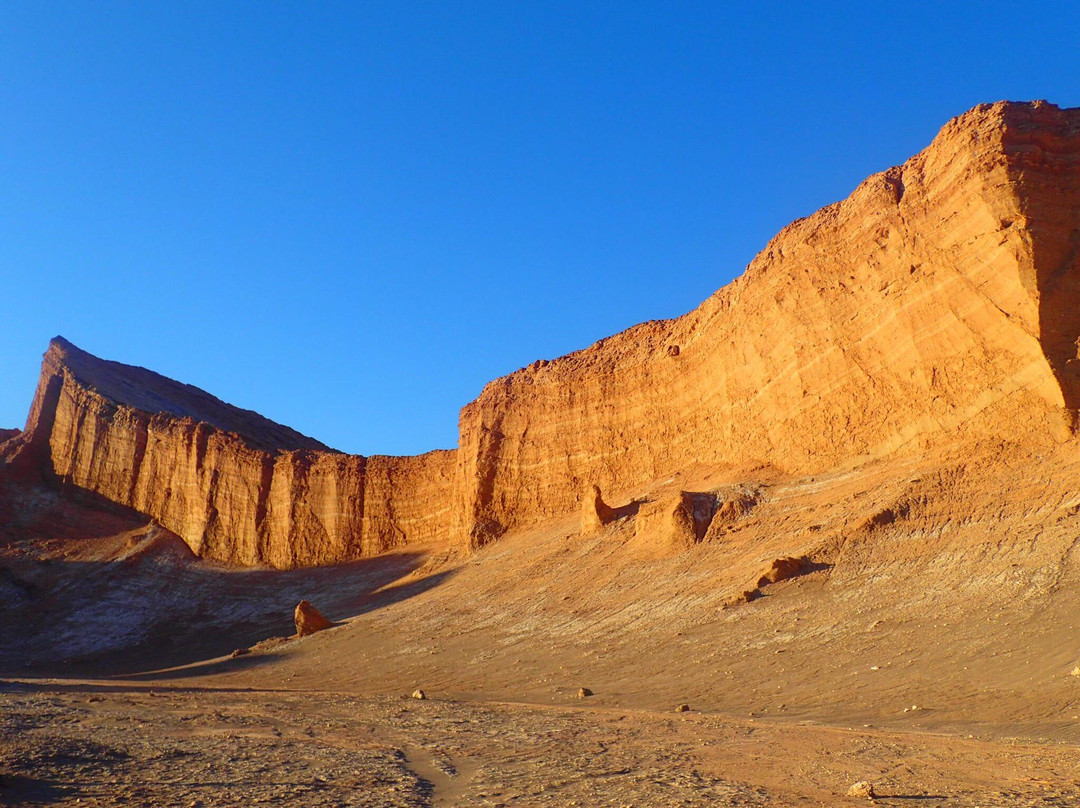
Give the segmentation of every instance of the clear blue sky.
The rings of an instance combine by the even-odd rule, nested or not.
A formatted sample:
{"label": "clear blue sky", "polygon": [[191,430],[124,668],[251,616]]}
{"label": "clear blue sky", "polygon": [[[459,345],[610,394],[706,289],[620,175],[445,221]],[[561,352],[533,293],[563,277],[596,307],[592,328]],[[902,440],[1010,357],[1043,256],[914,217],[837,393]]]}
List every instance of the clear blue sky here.
{"label": "clear blue sky", "polygon": [[900,162],[927,144],[946,120],[983,101],[1044,98],[1063,106],[1080,106],[1080,12],[1076,3],[1004,3],[440,2],[35,2],[6,2],[0,10],[0,259],[0,426],[22,426],[48,339],[58,333],[99,356],[150,367],[354,453],[410,453],[456,445],[457,411],[489,381],[539,358],[554,358],[642,320],[680,315],[731,280],[780,227],[846,195],[864,176]]}

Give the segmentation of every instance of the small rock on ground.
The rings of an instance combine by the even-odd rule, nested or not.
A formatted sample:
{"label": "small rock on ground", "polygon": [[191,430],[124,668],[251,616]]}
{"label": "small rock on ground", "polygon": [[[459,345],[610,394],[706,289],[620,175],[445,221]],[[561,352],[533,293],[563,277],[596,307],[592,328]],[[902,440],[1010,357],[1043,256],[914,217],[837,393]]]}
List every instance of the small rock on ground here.
{"label": "small rock on ground", "polygon": [[847,792],[847,796],[854,797],[863,797],[875,800],[876,796],[872,783],[868,781],[859,781],[850,786]]}

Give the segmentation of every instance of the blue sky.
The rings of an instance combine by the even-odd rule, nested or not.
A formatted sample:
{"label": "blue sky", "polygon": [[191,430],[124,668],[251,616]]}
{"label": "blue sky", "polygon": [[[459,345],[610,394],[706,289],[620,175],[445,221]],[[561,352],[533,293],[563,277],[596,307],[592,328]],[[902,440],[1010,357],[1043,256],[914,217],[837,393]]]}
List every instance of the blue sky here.
{"label": "blue sky", "polygon": [[0,11],[0,288],[5,305],[0,341],[0,426],[22,426],[48,339],[59,333],[99,356],[150,367],[351,452],[400,454],[455,446],[458,410],[492,378],[581,347],[639,321],[681,315],[736,276],[780,227],[848,194],[863,177],[902,161],[926,145],[946,120],[983,101],[1044,98],[1063,106],[1080,106],[1080,13],[1074,3],[874,3],[504,2],[5,3]]}

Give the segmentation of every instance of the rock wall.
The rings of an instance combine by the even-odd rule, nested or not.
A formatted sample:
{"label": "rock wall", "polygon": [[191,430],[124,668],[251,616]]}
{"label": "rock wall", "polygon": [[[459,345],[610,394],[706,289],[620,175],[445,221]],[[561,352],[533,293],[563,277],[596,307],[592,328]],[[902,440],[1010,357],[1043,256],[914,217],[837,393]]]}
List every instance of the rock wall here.
{"label": "rock wall", "polygon": [[[406,544],[444,540],[449,533],[455,453],[434,452],[416,457],[396,458],[351,456],[328,450],[316,441],[148,371],[98,360],[58,337],[49,347],[27,427],[56,478],[147,514],[183,538],[199,555],[235,564],[287,567],[332,563],[372,555]],[[118,378],[139,383],[132,396]],[[158,409],[154,413],[131,403]]]}
{"label": "rock wall", "polygon": [[773,467],[783,472],[809,472],[892,452],[923,449],[928,442],[986,436],[1066,437],[1080,397],[1076,362],[1080,320],[1077,228],[1080,217],[1080,110],[1061,110],[1049,104],[998,104],[977,107],[946,125],[930,147],[901,166],[866,179],[848,199],[788,226],[755,258],[744,275],[680,319],[645,323],[553,362],[539,362],[488,385],[460,416],[460,534],[475,546],[537,519],[571,510],[584,481],[614,496],[688,467]]}
{"label": "rock wall", "polygon": [[459,449],[408,458],[347,456],[251,413],[147,371],[97,360],[59,339],[49,349],[26,430],[57,478],[153,516],[205,556],[240,564],[307,565],[356,558],[410,543],[440,541],[477,547],[505,532],[578,508],[579,493],[595,483],[614,498],[687,468],[736,469],[769,466],[781,472],[806,473],[893,453],[925,450],[934,443],[1001,438],[1051,442],[1070,439],[1080,401],[1080,112],[1039,103],[983,105],[948,123],[929,147],[900,166],[865,180],[848,199],[784,228],[738,279],[682,318],[642,324],[564,358],[539,362],[490,384],[461,412]]}

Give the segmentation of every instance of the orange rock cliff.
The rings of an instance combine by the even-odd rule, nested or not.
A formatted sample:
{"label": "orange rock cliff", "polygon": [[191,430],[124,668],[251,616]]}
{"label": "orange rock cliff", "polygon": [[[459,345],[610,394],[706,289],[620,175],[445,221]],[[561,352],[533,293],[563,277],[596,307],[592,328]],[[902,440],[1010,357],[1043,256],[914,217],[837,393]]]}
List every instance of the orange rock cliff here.
{"label": "orange rock cliff", "polygon": [[94,358],[58,337],[49,346],[26,429],[5,444],[7,457],[32,457],[52,481],[88,491],[151,516],[205,557],[233,563],[294,567],[364,557],[408,544],[442,542],[476,548],[509,531],[579,509],[581,492],[595,484],[615,499],[688,468],[772,468],[783,474],[809,473],[943,443],[995,439],[1055,442],[1072,439],[1080,399],[1080,109],[1061,110],[1049,103],[1000,103],[978,107],[948,123],[928,148],[902,165],[868,178],[849,197],[783,229],[739,278],[682,318],[644,323],[558,360],[542,361],[490,383],[461,413],[459,447],[412,457],[360,457],[334,452],[313,439],[152,372]]}

